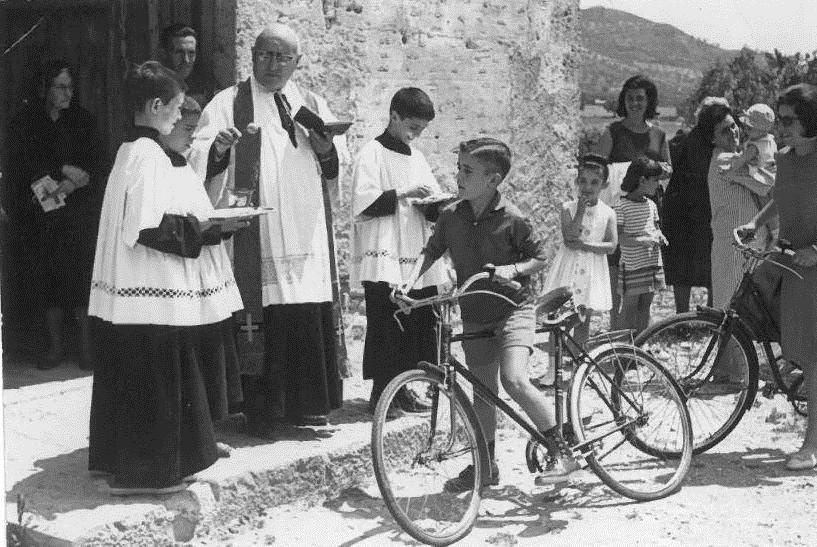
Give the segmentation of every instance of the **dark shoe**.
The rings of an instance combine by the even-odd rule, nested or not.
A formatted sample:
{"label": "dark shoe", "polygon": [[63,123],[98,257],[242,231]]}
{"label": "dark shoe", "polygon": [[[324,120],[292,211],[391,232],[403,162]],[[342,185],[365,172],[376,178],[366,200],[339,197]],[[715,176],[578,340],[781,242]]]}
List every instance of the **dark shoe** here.
{"label": "dark shoe", "polygon": [[292,422],[293,425],[300,426],[326,426],[329,424],[328,419],[326,415],[312,415],[306,414],[295,418]]}
{"label": "dark shoe", "polygon": [[405,387],[400,390],[395,398],[395,400],[401,409],[406,412],[413,413],[423,413],[431,410],[431,405],[419,399],[406,388]]}
{"label": "dark shoe", "polygon": [[[444,486],[444,491],[453,493],[464,492],[471,490],[474,484],[474,469],[473,465],[469,465],[456,477],[447,481]],[[491,475],[482,477],[482,486],[495,486],[499,484],[499,471],[496,464],[493,460],[491,463]]]}

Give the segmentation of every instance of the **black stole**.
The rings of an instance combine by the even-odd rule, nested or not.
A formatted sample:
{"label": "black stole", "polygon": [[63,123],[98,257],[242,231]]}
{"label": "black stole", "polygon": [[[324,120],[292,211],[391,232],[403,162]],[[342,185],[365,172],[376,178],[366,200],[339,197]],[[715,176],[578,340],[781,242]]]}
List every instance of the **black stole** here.
{"label": "black stole", "polygon": [[[238,348],[241,361],[242,374],[262,374],[264,369],[264,350],[262,285],[259,217],[254,217],[247,229],[238,231],[233,237],[235,278],[245,307],[244,312],[237,312],[236,317],[239,324]],[[253,189],[252,206],[258,205],[259,195],[261,130],[250,136],[245,127],[254,120],[251,86],[249,79],[238,84],[233,107],[234,126],[243,132],[235,148],[234,188]],[[337,365],[341,377],[350,377],[348,356],[345,341],[345,331],[341,304],[339,279],[336,261],[330,190],[328,182],[322,175],[321,180],[330,262],[330,273],[332,280],[332,312]],[[314,112],[318,112],[318,106],[313,95],[305,91],[304,100]]]}
{"label": "black stole", "polygon": [[[234,274],[244,305],[244,311],[234,314],[238,325],[237,343],[242,374],[259,375],[264,371],[264,338],[260,236],[260,224],[259,217],[254,217],[250,222],[250,226],[235,233],[233,237]],[[259,183],[261,140],[261,129],[251,135],[246,129],[248,124],[254,121],[254,114],[250,81],[249,79],[238,84],[233,106],[233,125],[242,132],[242,136],[234,147],[234,185],[236,189],[253,190],[250,205],[257,206],[259,202]]]}
{"label": "black stole", "polygon": [[[325,221],[327,232],[332,290],[332,312],[336,357],[337,366],[341,378],[351,377],[347,348],[345,342],[345,329],[340,292],[340,284],[336,260],[334,229],[330,190],[328,180],[321,175],[322,193],[325,216]],[[305,91],[303,97],[307,107],[319,114],[318,104],[314,96],[309,91]]]}

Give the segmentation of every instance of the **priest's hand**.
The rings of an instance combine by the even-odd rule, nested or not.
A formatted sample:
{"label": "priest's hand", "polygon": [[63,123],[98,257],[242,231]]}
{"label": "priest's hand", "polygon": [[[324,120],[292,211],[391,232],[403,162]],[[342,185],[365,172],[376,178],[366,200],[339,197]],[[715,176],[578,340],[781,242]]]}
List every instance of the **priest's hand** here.
{"label": "priest's hand", "polygon": [[328,155],[332,150],[334,143],[331,136],[324,133],[313,130],[309,130],[309,135],[310,143],[313,150],[319,157]]}
{"label": "priest's hand", "polygon": [[217,159],[221,159],[224,155],[242,136],[241,132],[236,127],[231,127],[220,131],[219,131],[213,143]]}
{"label": "priest's hand", "polygon": [[68,164],[64,164],[61,169],[62,174],[73,183],[74,188],[81,188],[88,185],[90,181],[90,176],[88,172],[81,168]]}
{"label": "priest's hand", "polygon": [[397,192],[397,198],[423,198],[429,196],[432,192],[432,188],[430,185],[423,183],[418,183],[407,188],[403,190]]}

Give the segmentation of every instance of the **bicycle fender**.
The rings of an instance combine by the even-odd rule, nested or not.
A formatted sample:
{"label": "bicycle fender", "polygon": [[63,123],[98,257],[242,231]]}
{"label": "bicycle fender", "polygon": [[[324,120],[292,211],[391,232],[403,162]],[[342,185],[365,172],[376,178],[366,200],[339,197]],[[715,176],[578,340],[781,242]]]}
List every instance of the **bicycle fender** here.
{"label": "bicycle fender", "polygon": [[[738,314],[734,314],[733,318],[739,325],[740,329],[744,332],[742,334],[750,340],[755,340],[762,342],[763,338],[759,336],[751,324]],[[715,319],[721,319],[725,311],[716,308],[705,306],[697,306],[697,311],[711,315]]]}

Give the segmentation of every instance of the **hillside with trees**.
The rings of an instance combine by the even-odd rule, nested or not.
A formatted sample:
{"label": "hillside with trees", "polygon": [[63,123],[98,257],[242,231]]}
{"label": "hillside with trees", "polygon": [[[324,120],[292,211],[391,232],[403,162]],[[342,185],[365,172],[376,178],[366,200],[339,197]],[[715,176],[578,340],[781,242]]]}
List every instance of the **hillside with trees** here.
{"label": "hillside with trees", "polygon": [[654,22],[623,11],[598,7],[580,10],[581,42],[586,51],[580,77],[580,87],[585,101],[616,99],[621,85],[630,76],[639,72],[649,75],[658,85],[661,95],[661,104],[682,107],[697,89],[704,73],[717,61],[727,63],[740,52],[733,50],[726,50],[685,33],[671,25]]}

